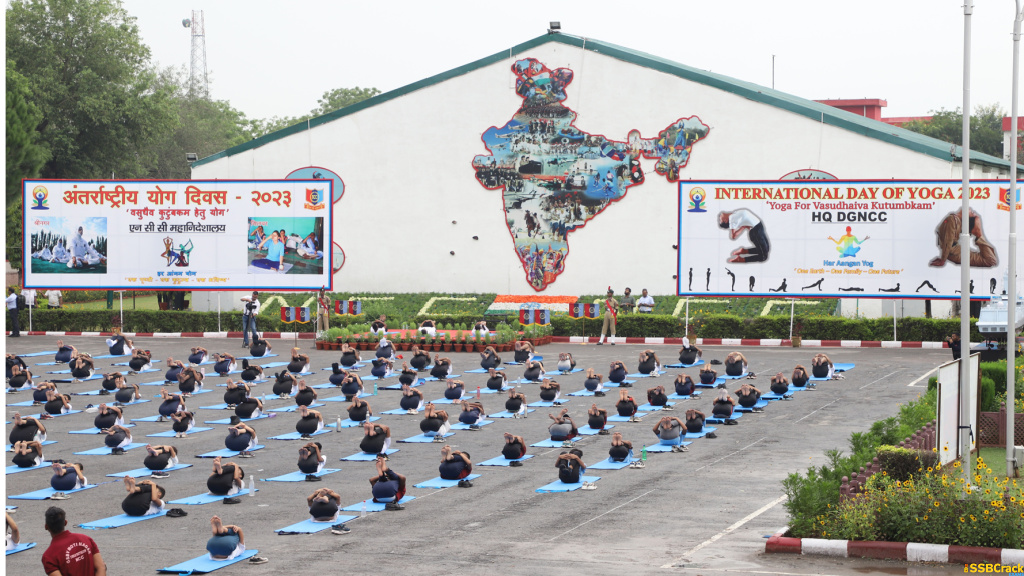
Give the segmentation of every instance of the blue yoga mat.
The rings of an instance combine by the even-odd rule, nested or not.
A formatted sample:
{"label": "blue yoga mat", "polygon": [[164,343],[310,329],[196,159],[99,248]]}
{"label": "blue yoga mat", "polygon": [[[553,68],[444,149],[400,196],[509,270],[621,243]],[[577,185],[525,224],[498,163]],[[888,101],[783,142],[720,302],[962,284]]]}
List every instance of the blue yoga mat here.
{"label": "blue yoga mat", "polygon": [[487,460],[478,464],[480,466],[498,466],[509,467],[512,461],[519,461],[521,462],[528,459],[533,458],[533,455],[526,455],[521,458],[513,460],[506,459],[504,456],[501,456]]}
{"label": "blue yoga mat", "polygon": [[154,518],[166,516],[167,509],[155,514],[142,516],[131,516],[124,514],[77,525],[85,529],[108,529],[115,528]]}
{"label": "blue yoga mat", "polygon": [[339,514],[334,520],[325,522],[317,522],[310,519],[305,520],[274,531],[279,534],[311,534],[320,532],[324,530],[330,529],[333,525],[350,521],[358,517],[356,516]]}
{"label": "blue yoga mat", "polygon": [[138,383],[139,386],[168,386],[167,381],[163,380],[156,380],[154,381]]}
{"label": "blue yoga mat", "polygon": [[746,378],[750,373],[745,371],[741,375],[735,376],[727,375],[722,375],[718,376],[718,379],[732,380]]}
{"label": "blue yoga mat", "polygon": [[[648,403],[638,407],[638,411],[648,412],[659,411],[663,410],[663,407],[658,406],[654,406]],[[673,402],[668,402],[667,405],[670,408],[676,404]]]}
{"label": "blue yoga mat", "polygon": [[[360,452],[347,457],[341,458],[340,461],[369,461],[371,462],[376,460],[377,454],[372,454],[368,453]],[[389,456],[399,451],[399,450],[394,448],[386,450],[385,454]]]}
{"label": "blue yoga mat", "polygon": [[[382,390],[401,390],[403,384],[399,383],[379,388]],[[425,383],[425,379],[417,379],[414,383],[410,385],[410,388],[415,388],[420,386]]]}
{"label": "blue yoga mat", "polygon": [[[105,432],[97,428],[94,427],[86,429],[78,430],[74,430],[67,432],[70,434],[100,434]],[[129,428],[135,427],[135,424],[127,424],[122,427]]]}
{"label": "blue yoga mat", "polygon": [[743,412],[737,412],[734,410],[733,414],[728,418],[712,416],[708,416],[705,420],[706,423],[715,424],[722,424],[728,419],[736,420],[743,416]]}
{"label": "blue yoga mat", "polygon": [[766,407],[768,404],[768,400],[760,399],[755,405],[749,408],[743,407],[738,405],[734,407],[734,413],[738,412],[742,413],[751,412],[755,409],[760,409]]}
{"label": "blue yoga mat", "polygon": [[500,390],[496,390],[484,387],[480,388],[479,391],[480,394],[494,394],[502,392],[506,392],[513,388],[510,386],[503,386]]}
{"label": "blue yoga mat", "polygon": [[[152,437],[173,438],[177,434],[172,430],[151,434],[148,434],[147,437]],[[212,427],[194,427],[186,433],[186,436],[190,436],[197,433],[205,431],[212,430]]]}
{"label": "blue yoga mat", "polygon": [[[365,367],[365,364],[358,363],[350,367],[345,367],[339,364],[339,367],[347,371],[354,371],[359,369]],[[333,371],[333,367],[327,367],[322,369],[322,371]]]}
{"label": "blue yoga mat", "polygon": [[697,398],[701,396],[702,392],[698,390],[695,390],[692,395],[684,395],[682,396],[674,393],[668,396],[668,399],[673,400],[688,400],[692,398]]}
{"label": "blue yoga mat", "polygon": [[788,399],[792,397],[791,393],[787,392],[786,394],[781,395],[772,393],[764,394],[761,397],[762,400],[773,401]]}
{"label": "blue yoga mat", "polygon": [[[459,422],[452,425],[451,428],[453,430],[471,430],[470,425],[460,422]],[[493,421],[484,419],[478,421],[477,424],[482,427],[493,423]]]}
{"label": "blue yoga mat", "polygon": [[199,409],[203,409],[222,410],[229,409],[227,403],[218,404],[206,406],[200,406]]}
{"label": "blue yoga mat", "polygon": [[854,363],[833,363],[833,368],[835,372],[845,372],[854,369],[855,365]]}
{"label": "blue yoga mat", "polygon": [[400,376],[400,373],[392,373],[388,375],[383,377],[377,377],[372,375],[362,376],[361,378],[364,382],[369,381],[374,381],[387,379],[392,378],[396,378]]}
{"label": "blue yoga mat", "polygon": [[[514,418],[514,413],[509,412],[505,411],[503,412],[496,413],[486,416],[489,418],[493,418],[510,419]],[[527,415],[536,411],[534,410],[535,409],[528,409],[526,412]]]}
{"label": "blue yoga mat", "polygon": [[668,368],[682,369],[695,367],[706,364],[702,358],[698,358],[697,362],[693,364],[686,364],[678,363],[666,365],[665,367]]}
{"label": "blue yoga mat", "polygon": [[[652,453],[667,453],[672,452],[672,445],[659,444],[655,444],[646,447],[647,452]],[[693,443],[684,441],[677,445],[682,446],[687,446]]]}
{"label": "blue yoga mat", "polygon": [[701,432],[697,433],[689,432],[686,433],[685,438],[689,439],[693,439],[700,438],[706,435],[707,433],[712,432],[718,429],[714,427],[704,426]]}
{"label": "blue yoga mat", "polygon": [[[129,366],[130,362],[120,362],[118,363],[112,363],[111,366]],[[199,366],[209,364],[213,364],[212,360],[201,364],[194,365]],[[158,363],[163,362],[162,360],[151,360],[150,363]]]}
{"label": "blue yoga mat", "polygon": [[581,397],[590,397],[595,396],[595,392],[593,392],[585,389],[569,393],[568,396]]}
{"label": "blue yoga mat", "polygon": [[561,398],[554,401],[540,401],[527,404],[530,407],[548,407],[561,406],[566,404],[570,401],[567,399]]}
{"label": "blue yoga mat", "polygon": [[[401,440],[398,442],[407,443],[430,443],[434,441],[433,438],[436,436],[428,436],[425,434],[420,434],[415,436]],[[450,437],[455,434],[451,432],[448,432],[441,437],[446,438]]]}
{"label": "blue yoga mat", "polygon": [[721,384],[725,384],[727,380],[725,377],[717,377],[715,381],[710,384],[706,384],[699,382],[700,381],[695,382],[695,387],[700,388],[717,388]]}
{"label": "blue yoga mat", "polygon": [[624,386],[629,388],[628,384],[629,385],[635,384],[636,380],[625,380],[620,383],[618,383],[607,381],[603,383],[604,388],[615,388],[622,387],[623,383],[628,386]]}
{"label": "blue yoga mat", "polygon": [[20,543],[16,545],[14,549],[9,550],[5,551],[7,556],[36,547],[36,543],[32,543]]}
{"label": "blue yoga mat", "polygon": [[[423,488],[438,489],[456,487],[460,480],[448,480],[437,477],[430,480],[419,483],[414,485],[415,488]],[[480,474],[470,474],[464,480],[470,481],[480,477]]]}
{"label": "blue yoga mat", "polygon": [[46,469],[50,469],[53,463],[49,461],[44,461],[38,466],[24,468],[16,466],[7,466],[5,474],[12,474],[32,470]]}
{"label": "blue yoga mat", "polygon": [[[74,452],[75,455],[110,455],[112,448],[105,446],[102,447],[80,452]],[[126,451],[142,447],[143,447],[147,444],[141,443],[131,443],[122,448]]]}
{"label": "blue yoga mat", "polygon": [[[219,450],[198,455],[199,458],[214,458],[218,456],[225,457],[233,457],[239,455],[241,451],[234,451],[225,448]],[[258,445],[248,451],[251,452],[265,448],[265,445]]]}
{"label": "blue yoga mat", "polygon": [[574,368],[569,371],[561,371],[556,368],[555,372],[559,375],[567,375],[576,374],[574,373],[582,372],[584,370],[581,368]]}
{"label": "blue yoga mat", "polygon": [[[631,417],[627,416],[620,416],[617,414],[613,415],[608,415],[608,422],[629,422]],[[637,412],[635,415],[636,418],[641,419],[649,414],[649,412]]]}
{"label": "blue yoga mat", "polygon": [[[132,418],[132,422],[159,422],[161,417],[159,414],[158,415],[139,418]],[[167,421],[170,421],[170,418],[166,418]]]}
{"label": "blue yoga mat", "polygon": [[[285,482],[301,482],[305,481],[307,474],[300,471],[296,471],[291,473],[275,477],[262,479],[262,481]],[[319,472],[314,474],[314,476],[320,477],[340,471],[340,469],[334,469],[324,468]]]}
{"label": "blue yoga mat", "polygon": [[[373,502],[370,498],[367,500],[358,502],[355,504],[342,508],[343,511],[357,512],[361,512],[365,503],[367,513],[368,512],[380,512],[385,510],[386,503]],[[413,496],[406,495],[398,502],[401,504],[405,504],[417,498]]]}
{"label": "blue yoga mat", "polygon": [[131,356],[131,352],[126,354],[115,355],[111,354],[93,356],[93,359],[104,359],[119,358],[127,356]]}
{"label": "blue yoga mat", "polygon": [[[363,426],[363,422],[355,421],[349,419],[345,419],[341,421],[341,428],[351,428]],[[376,416],[371,416],[367,418],[367,422],[375,422],[380,420],[380,417]],[[336,422],[325,425],[326,428],[337,428],[337,422]]]}
{"label": "blue yoga mat", "polygon": [[23,353],[17,355],[23,358],[43,356],[50,355],[56,355],[58,351],[54,350],[49,351],[45,351],[28,353]]}
{"label": "blue yoga mat", "polygon": [[423,379],[428,382],[443,381],[447,379],[453,379],[458,378],[462,375],[458,374],[452,374],[444,378],[440,379],[430,376]]}
{"label": "blue yoga mat", "polygon": [[[638,373],[633,373],[627,374],[627,378],[646,378],[653,377],[654,373],[653,371],[649,374],[645,374],[637,372]],[[667,373],[664,371],[659,371],[658,374],[661,375]]]}
{"label": "blue yoga mat", "polygon": [[559,480],[538,488],[535,492],[542,493],[565,492],[575,491],[581,488],[583,482],[595,482],[601,479],[600,477],[592,476],[582,476],[580,482],[570,484],[564,483]]}
{"label": "blue yoga mat", "polygon": [[[126,476],[130,476],[134,478],[137,478],[149,476],[156,472],[147,468],[139,468],[120,473],[108,474],[105,476],[109,477],[122,478]],[[159,471],[161,472],[167,472],[174,471],[191,467],[191,464],[180,464]]]}
{"label": "blue yoga mat", "polygon": [[[322,402],[346,402],[350,401],[346,399],[345,395],[340,395],[334,396],[318,399]],[[371,392],[364,391],[357,396],[360,398],[365,398],[372,397],[375,395]],[[335,388],[332,384],[330,387]]]}
{"label": "blue yoga mat", "polygon": [[233,564],[247,560],[257,554],[259,550],[251,549],[245,551],[235,558],[230,560],[213,560],[206,554],[190,560],[168,567],[161,568],[156,571],[163,573],[188,574],[205,574]]}
{"label": "blue yoga mat", "polygon": [[[385,415],[407,415],[407,410],[403,409],[396,409],[380,412],[380,414]],[[417,411],[418,414],[421,411]]]}
{"label": "blue yoga mat", "polygon": [[471,399],[471,395],[464,393],[463,397],[459,399],[451,400],[453,399],[442,398],[434,400],[428,401],[434,404],[455,404],[460,403],[463,399],[467,400]]}
{"label": "blue yoga mat", "polygon": [[530,380],[523,378],[508,381],[509,384],[522,385],[526,385],[539,384],[543,382],[544,376],[543,376],[536,380]]}
{"label": "blue yoga mat", "polygon": [[[40,443],[44,446],[55,444],[58,442],[56,441],[51,440],[47,440]],[[6,447],[6,451],[11,453],[13,445],[11,444],[7,444]]]}
{"label": "blue yoga mat", "polygon": [[[278,440],[298,440],[303,439],[298,431],[285,434],[274,436],[269,437],[269,439]],[[331,430],[325,427],[325,428],[318,431],[310,434],[309,436],[316,436],[327,433],[331,432]]]}
{"label": "blue yoga mat", "polygon": [[[243,496],[249,494],[249,490],[245,488],[232,495],[215,495],[207,493],[201,494],[195,496],[172,500],[167,504],[184,505],[202,505],[222,501],[226,498]],[[257,493],[260,490],[256,489]]]}
{"label": "blue yoga mat", "polygon": [[[579,434],[588,436],[593,435],[597,435],[600,431],[600,430],[592,428],[588,425],[578,429]],[[606,425],[604,429],[609,430],[615,427],[614,425]]]}
{"label": "blue yoga mat", "polygon": [[[267,410],[270,412],[281,412],[285,413],[296,412],[300,409],[298,405],[294,405],[292,406],[283,407],[277,408],[271,408]],[[321,402],[319,403],[315,402],[307,407],[311,408],[315,408],[320,407],[326,405]]]}
{"label": "blue yoga mat", "polygon": [[[236,357],[236,360],[259,360],[267,358],[276,357],[280,355],[272,353],[270,354],[265,354],[262,356],[242,356]],[[285,365],[288,363],[284,363],[281,365]]]}
{"label": "blue yoga mat", "polygon": [[63,492],[67,494],[78,492],[97,487],[97,484],[91,484],[84,487],[76,489],[59,491],[50,487],[32,492],[18,495],[8,495],[7,499],[26,500],[45,500],[51,498],[49,497],[58,492]]}
{"label": "blue yoga mat", "polygon": [[601,470],[618,470],[626,467],[633,462],[640,459],[632,456],[623,461],[613,461],[610,457],[595,464],[587,466],[588,471],[596,469]]}
{"label": "blue yoga mat", "polygon": [[[211,421],[204,421],[205,424],[220,424],[231,425],[231,418],[225,418]],[[271,417],[267,414],[263,414],[259,416],[254,418],[250,418],[240,419],[241,422],[249,422],[255,420],[259,420]]]}
{"label": "blue yoga mat", "polygon": [[[466,373],[481,374],[488,374],[490,370],[482,368],[477,368],[479,369],[467,370]],[[496,371],[502,371],[506,368],[502,367],[497,367],[493,369]]]}
{"label": "blue yoga mat", "polygon": [[[83,411],[81,410],[70,410],[69,412],[60,414],[53,414],[49,415],[55,418],[80,413]],[[28,416],[23,417],[25,418],[32,418],[41,419],[42,413],[35,414]]]}
{"label": "blue yoga mat", "polygon": [[[558,440],[547,439],[530,445],[532,447],[541,447],[558,448],[562,447],[564,441]],[[578,441],[580,438],[578,436],[570,440],[574,442]]]}
{"label": "blue yoga mat", "polygon": [[28,407],[36,405],[33,400],[24,401],[15,403],[11,403],[6,405],[8,407]]}

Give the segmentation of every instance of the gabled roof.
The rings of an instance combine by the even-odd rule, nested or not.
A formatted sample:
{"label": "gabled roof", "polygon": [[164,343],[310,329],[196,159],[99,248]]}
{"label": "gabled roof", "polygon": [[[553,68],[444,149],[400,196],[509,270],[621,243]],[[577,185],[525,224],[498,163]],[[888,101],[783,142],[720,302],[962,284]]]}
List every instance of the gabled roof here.
{"label": "gabled roof", "polygon": [[[691,67],[659,57],[592,39],[558,33],[544,35],[503,51],[456,68],[382,94],[358,103],[260,137],[191,163],[195,167],[249,150],[400,97],[415,91],[508,59],[510,55],[517,55],[542,45],[553,42],[577,47],[735,94],[744,98],[776,107],[805,117],[947,161],[962,161],[962,148],[930,137],[763,86]],[[976,164],[987,165],[1009,170],[1010,163],[1006,160],[972,150],[970,161]]]}

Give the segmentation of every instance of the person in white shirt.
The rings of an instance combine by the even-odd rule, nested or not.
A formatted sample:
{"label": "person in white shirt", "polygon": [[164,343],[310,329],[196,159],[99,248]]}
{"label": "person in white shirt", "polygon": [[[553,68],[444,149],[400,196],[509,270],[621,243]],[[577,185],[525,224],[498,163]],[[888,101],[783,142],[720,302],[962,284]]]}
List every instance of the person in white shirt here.
{"label": "person in white shirt", "polygon": [[70,256],[67,251],[61,240],[58,241],[52,252],[52,257],[48,260],[52,263],[66,263],[70,261]]}
{"label": "person in white shirt", "polygon": [[655,303],[653,297],[649,296],[648,291],[645,287],[642,291],[642,295],[637,303],[638,313],[652,314]]}
{"label": "person in white shirt", "polygon": [[88,254],[88,245],[83,237],[84,229],[80,225],[76,235],[72,237],[70,249],[71,257],[67,264],[69,268],[84,266],[86,262],[86,258]]}
{"label": "person in white shirt", "polygon": [[768,260],[770,248],[769,241],[760,218],[747,209],[742,208],[731,212],[720,212],[719,217],[719,228],[729,230],[730,239],[734,240],[747,231],[748,238],[753,245],[752,247],[742,247],[732,251],[728,262],[742,263],[761,262]]}
{"label": "person in white shirt", "polygon": [[243,348],[249,348],[249,333],[252,332],[254,344],[258,339],[258,334],[256,324],[256,317],[260,309],[260,303],[258,299],[258,291],[253,291],[251,297],[247,298],[241,298],[241,301],[245,303],[243,310]]}
{"label": "person in white shirt", "polygon": [[44,295],[48,300],[48,308],[53,309],[57,308],[61,308],[62,304],[62,293],[58,290],[49,290],[44,293]]}
{"label": "person in white shirt", "polygon": [[8,326],[11,332],[10,337],[20,337],[20,328],[18,315],[17,296],[14,287],[8,287],[8,295],[6,299],[9,318]]}
{"label": "person in white shirt", "polygon": [[37,292],[33,289],[23,289],[21,294],[25,297],[26,307],[34,308],[36,304],[36,298]]}

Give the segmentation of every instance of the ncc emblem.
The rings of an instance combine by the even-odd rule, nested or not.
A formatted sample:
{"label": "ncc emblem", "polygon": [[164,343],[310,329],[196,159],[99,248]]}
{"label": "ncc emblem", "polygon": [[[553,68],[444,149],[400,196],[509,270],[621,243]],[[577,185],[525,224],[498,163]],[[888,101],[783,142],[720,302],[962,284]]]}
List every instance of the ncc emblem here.
{"label": "ncc emblem", "polygon": [[316,189],[306,189],[306,202],[304,207],[309,210],[319,210],[325,208],[325,205],[323,201],[323,191]]}

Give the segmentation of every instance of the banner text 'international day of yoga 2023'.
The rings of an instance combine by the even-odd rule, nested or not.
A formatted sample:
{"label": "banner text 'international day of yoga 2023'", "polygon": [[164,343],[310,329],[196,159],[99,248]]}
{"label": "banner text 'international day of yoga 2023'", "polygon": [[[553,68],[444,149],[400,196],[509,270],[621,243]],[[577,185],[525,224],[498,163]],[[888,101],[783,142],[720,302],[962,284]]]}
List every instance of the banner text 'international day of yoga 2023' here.
{"label": "banner text 'international day of yoga 2023'", "polygon": [[26,288],[89,289],[173,289],[210,290],[251,289],[312,290],[331,285],[332,231],[331,180],[220,180],[216,181],[110,180],[105,181],[27,180],[23,182],[24,206],[24,280]]}
{"label": "banner text 'international day of yoga 2023'", "polygon": [[[784,181],[686,181],[679,184],[679,256],[677,290],[679,295],[744,295],[748,296],[959,299],[960,277],[961,185],[960,181],[893,181],[790,180]],[[972,295],[976,299],[1000,295],[1004,289],[1008,237],[1009,181],[972,181],[971,186],[970,238]],[[1020,209],[1019,190],[1014,203]]]}

